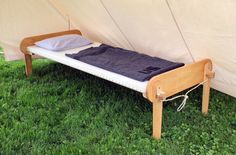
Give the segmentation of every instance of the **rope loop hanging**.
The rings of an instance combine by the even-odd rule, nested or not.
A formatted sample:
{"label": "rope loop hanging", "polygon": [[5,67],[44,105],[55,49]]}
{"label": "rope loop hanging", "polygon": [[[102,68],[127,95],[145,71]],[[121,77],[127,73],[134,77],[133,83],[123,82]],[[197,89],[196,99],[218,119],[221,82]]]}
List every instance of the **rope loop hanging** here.
{"label": "rope loop hanging", "polygon": [[199,87],[200,86],[208,81],[209,80],[206,80],[202,82],[197,85],[189,90],[183,95],[181,95],[175,96],[169,99],[165,99],[161,101],[165,102],[172,101],[176,99],[184,97],[183,98],[183,99],[180,105],[178,106],[177,111],[180,112],[185,106],[187,102],[187,101],[189,98],[188,94]]}

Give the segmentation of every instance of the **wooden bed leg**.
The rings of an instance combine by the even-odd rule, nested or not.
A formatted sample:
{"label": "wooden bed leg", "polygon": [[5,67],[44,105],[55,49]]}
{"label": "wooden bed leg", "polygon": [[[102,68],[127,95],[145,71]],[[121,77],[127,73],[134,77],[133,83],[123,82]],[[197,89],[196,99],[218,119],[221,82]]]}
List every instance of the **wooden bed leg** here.
{"label": "wooden bed leg", "polygon": [[163,102],[161,100],[157,100],[153,102],[153,135],[154,139],[161,139],[161,135],[162,121],[162,116],[163,106]]}
{"label": "wooden bed leg", "polygon": [[202,112],[205,116],[206,114],[207,116],[209,103],[210,89],[211,79],[214,78],[215,74],[212,70],[212,65],[211,63],[207,63],[205,66],[204,73],[204,80],[207,80],[203,85],[202,103]]}
{"label": "wooden bed leg", "polygon": [[32,73],[32,56],[29,54],[25,54],[25,67],[26,75],[29,77]]}
{"label": "wooden bed leg", "polygon": [[202,112],[205,116],[206,114],[207,116],[209,103],[210,89],[210,80],[209,78],[207,82],[203,84],[203,88],[202,103]]}

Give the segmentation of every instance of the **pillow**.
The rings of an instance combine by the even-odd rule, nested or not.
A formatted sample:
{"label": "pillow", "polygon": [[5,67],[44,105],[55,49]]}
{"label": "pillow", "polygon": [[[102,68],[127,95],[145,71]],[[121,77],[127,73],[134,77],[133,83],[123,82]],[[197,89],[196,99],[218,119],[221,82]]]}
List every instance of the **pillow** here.
{"label": "pillow", "polygon": [[91,44],[92,43],[91,41],[84,38],[80,35],[74,34],[68,34],[70,35],[66,35],[50,38],[46,39],[36,42],[35,45],[48,50],[55,51],[62,51],[80,47]]}

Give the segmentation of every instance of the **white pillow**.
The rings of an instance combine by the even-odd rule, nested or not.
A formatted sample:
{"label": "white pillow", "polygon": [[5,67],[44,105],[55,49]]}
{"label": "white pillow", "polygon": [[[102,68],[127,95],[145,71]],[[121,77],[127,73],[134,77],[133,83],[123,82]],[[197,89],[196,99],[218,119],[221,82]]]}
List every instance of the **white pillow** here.
{"label": "white pillow", "polygon": [[80,35],[74,34],[68,34],[70,35],[66,35],[50,38],[46,39],[36,42],[35,45],[48,50],[55,51],[62,51],[80,47],[91,44],[92,43],[91,41],[84,38]]}

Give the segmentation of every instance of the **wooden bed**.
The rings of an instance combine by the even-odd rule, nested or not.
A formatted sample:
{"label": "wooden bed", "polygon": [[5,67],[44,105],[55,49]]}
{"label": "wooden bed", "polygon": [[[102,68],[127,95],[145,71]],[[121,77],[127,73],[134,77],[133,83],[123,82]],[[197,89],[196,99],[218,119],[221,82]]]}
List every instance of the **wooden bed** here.
{"label": "wooden bed", "polygon": [[[205,59],[200,61],[172,70],[156,76],[152,77],[147,83],[146,91],[142,95],[151,102],[153,106],[153,137],[156,139],[160,139],[161,137],[162,120],[163,102],[165,99],[186,89],[190,88],[198,84],[203,83],[202,104],[202,113],[206,115],[208,112],[210,85],[211,80],[214,76],[214,72],[212,70],[212,63],[210,59]],[[20,48],[23,53],[25,57],[26,71],[26,75],[29,76],[32,74],[32,53],[28,49],[28,47],[33,46],[35,42],[45,39],[49,38],[63,35],[68,34],[77,34],[81,35],[81,32],[78,30],[72,30],[68,31],[35,36],[23,39],[21,43]]]}

